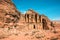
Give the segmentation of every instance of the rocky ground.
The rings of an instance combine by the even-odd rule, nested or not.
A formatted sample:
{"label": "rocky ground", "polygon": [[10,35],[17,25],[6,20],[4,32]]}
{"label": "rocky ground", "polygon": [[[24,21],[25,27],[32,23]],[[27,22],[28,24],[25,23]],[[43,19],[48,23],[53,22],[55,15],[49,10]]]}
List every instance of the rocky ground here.
{"label": "rocky ground", "polygon": [[[25,29],[22,30],[18,29],[18,28],[13,26],[12,28],[5,28],[1,27],[3,28],[0,27],[0,40],[60,40],[60,23],[58,23],[54,22],[54,28],[50,30],[39,30],[35,29],[29,30],[23,30]],[[59,26],[58,27],[58,25],[59,25]]]}
{"label": "rocky ground", "polygon": [[[10,29],[6,28],[0,28],[0,40],[60,40],[60,30],[55,29],[51,30],[36,30],[36,29],[25,31],[27,30],[20,30],[22,31],[18,30],[16,29],[18,28],[14,28],[14,27]],[[59,27],[58,29],[60,29]]]}

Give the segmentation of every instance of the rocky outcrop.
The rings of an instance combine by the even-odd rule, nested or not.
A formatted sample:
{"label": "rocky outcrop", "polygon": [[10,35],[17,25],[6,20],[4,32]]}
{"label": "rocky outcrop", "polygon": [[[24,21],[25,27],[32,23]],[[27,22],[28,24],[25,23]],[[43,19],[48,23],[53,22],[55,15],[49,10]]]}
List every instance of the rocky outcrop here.
{"label": "rocky outcrop", "polygon": [[[17,10],[15,6],[11,1],[12,0],[1,0],[0,3],[0,16],[1,14],[0,19],[0,26],[2,27],[7,26],[7,24],[10,26],[14,26],[15,24],[18,25],[21,27],[21,26],[26,27],[27,27],[28,30],[27,24],[29,27],[29,29],[34,29],[32,28],[37,29],[51,29],[51,24],[50,26],[51,22],[45,15],[41,15],[31,9],[30,9],[25,13],[27,14],[22,14],[19,12]],[[3,23],[2,24],[2,22],[3,22]],[[17,24],[17,23],[18,23],[19,24]],[[25,24],[25,25],[24,26],[24,24]],[[31,26],[31,27],[30,28],[30,26]]]}
{"label": "rocky outcrop", "polygon": [[[59,39],[60,35],[59,37],[60,34],[59,32],[60,30],[58,31],[54,30],[56,29],[54,25],[56,24],[49,20],[49,18],[47,16],[38,14],[38,13],[31,9],[28,10],[25,14],[21,14],[16,8],[15,5],[10,1],[12,0],[0,0],[0,39],[7,38],[9,36],[13,35],[17,35],[19,37],[23,36],[22,39],[24,40],[25,37],[27,40],[29,39],[30,40],[30,39],[33,40],[31,39],[37,40],[35,39],[40,40],[40,39],[43,40],[51,40],[49,39],[54,40],[56,39],[56,40],[57,40],[57,38],[56,34],[57,35],[56,33],[58,33],[59,38],[58,36]],[[54,37],[56,36],[56,38]],[[57,26],[57,28],[58,28],[58,27]],[[24,37],[24,38],[23,39],[23,37]],[[53,37],[55,38],[52,38]],[[20,40],[20,39],[19,38],[19,40]]]}
{"label": "rocky outcrop", "polygon": [[1,23],[0,27],[5,25],[2,24],[11,23],[17,23],[19,19],[20,15],[20,12],[18,12],[15,6],[11,1],[12,0],[0,0],[0,25]]}

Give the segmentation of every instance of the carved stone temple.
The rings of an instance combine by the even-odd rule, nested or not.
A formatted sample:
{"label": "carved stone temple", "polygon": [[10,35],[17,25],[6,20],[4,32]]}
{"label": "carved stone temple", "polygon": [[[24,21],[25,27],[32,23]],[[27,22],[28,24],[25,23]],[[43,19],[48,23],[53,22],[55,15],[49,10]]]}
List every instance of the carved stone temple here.
{"label": "carved stone temple", "polygon": [[15,6],[11,1],[12,0],[0,0],[0,27],[14,27],[12,26],[16,27],[20,27],[20,29],[25,29],[30,30],[34,29],[43,30],[48,30],[52,28],[52,24],[51,26],[52,23],[47,16],[43,15],[41,15],[33,10],[31,9],[30,9],[24,14],[18,11],[17,10]]}
{"label": "carved stone temple", "polygon": [[47,16],[38,14],[38,13],[30,9],[24,14],[21,14],[19,20],[19,25],[20,25],[27,28],[28,29],[43,29],[47,30],[51,28],[51,22],[48,18]]}

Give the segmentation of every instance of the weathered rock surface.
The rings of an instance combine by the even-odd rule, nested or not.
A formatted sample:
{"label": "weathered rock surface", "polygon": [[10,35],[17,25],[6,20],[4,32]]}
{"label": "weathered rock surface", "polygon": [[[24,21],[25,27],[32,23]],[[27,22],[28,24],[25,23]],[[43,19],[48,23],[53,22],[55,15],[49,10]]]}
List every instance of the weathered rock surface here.
{"label": "weathered rock surface", "polygon": [[0,0],[0,27],[2,27],[7,24],[9,23],[13,23],[11,24],[18,22],[20,14],[21,13],[17,11],[14,4],[10,1],[12,0]]}
{"label": "weathered rock surface", "polygon": [[60,23],[57,24],[56,22],[53,22],[49,20],[47,16],[43,15],[41,15],[31,9],[30,9],[24,14],[20,14],[22,13],[18,12],[15,6],[11,1],[12,0],[0,0],[0,40],[60,40],[60,28],[59,30]]}

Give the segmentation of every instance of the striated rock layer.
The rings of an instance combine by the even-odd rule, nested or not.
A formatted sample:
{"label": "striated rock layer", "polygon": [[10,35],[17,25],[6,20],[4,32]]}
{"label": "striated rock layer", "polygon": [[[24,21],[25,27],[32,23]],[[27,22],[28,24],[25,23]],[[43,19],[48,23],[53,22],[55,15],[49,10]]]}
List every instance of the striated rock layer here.
{"label": "striated rock layer", "polygon": [[[21,14],[16,8],[15,5],[10,1],[12,0],[0,0],[0,39],[3,40],[60,40],[60,32],[59,27],[56,27],[56,24],[54,22],[50,21],[48,17],[44,15],[40,15],[40,14],[36,12],[31,9],[28,10],[25,14]],[[56,28],[57,28],[57,29],[56,30]]]}

